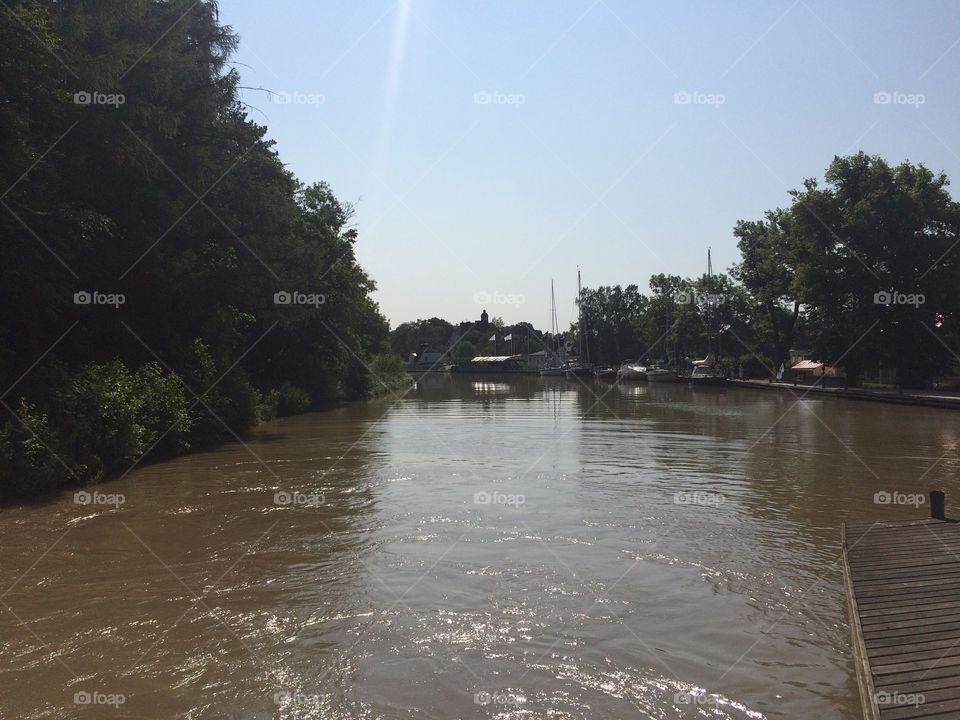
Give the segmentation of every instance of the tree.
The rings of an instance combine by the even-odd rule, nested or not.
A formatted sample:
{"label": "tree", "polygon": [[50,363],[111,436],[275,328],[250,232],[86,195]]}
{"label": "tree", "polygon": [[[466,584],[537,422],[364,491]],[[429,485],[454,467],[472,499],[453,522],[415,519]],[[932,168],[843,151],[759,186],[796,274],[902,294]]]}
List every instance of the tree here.
{"label": "tree", "polygon": [[794,192],[790,218],[797,250],[804,260],[798,264],[796,282],[800,297],[808,307],[815,346],[824,356],[845,366],[849,382],[856,383],[863,369],[883,361],[887,367],[897,367],[899,385],[928,386],[934,376],[948,368],[952,357],[947,340],[955,336],[958,307],[956,288],[960,282],[960,266],[952,249],[960,236],[960,207],[947,192],[948,179],[921,166],[903,163],[895,167],[861,152],[849,157],[836,157],[825,174],[826,187],[821,190],[813,180],[805,183],[804,190]]}

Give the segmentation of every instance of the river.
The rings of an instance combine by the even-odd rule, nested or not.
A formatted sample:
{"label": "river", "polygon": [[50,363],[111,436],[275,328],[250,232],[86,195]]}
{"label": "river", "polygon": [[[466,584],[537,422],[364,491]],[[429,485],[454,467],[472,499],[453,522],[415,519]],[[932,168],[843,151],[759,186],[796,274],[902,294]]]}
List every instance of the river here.
{"label": "river", "polygon": [[844,519],[926,517],[928,507],[875,503],[875,492],[900,493],[898,501],[941,485],[958,502],[958,417],[949,411],[753,390],[660,385],[610,386],[524,376],[432,376],[404,396],[272,421],[241,442],[135,470],[120,480],[0,513],[0,715],[4,718],[737,718],[859,718],[840,563],[840,527]]}

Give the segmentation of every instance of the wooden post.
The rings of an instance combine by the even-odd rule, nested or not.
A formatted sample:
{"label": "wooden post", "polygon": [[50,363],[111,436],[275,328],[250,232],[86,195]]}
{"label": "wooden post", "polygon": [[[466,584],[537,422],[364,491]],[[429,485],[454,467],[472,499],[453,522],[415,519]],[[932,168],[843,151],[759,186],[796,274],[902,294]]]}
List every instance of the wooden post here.
{"label": "wooden post", "polygon": [[934,490],[930,492],[930,506],[931,518],[941,520],[945,520],[945,493],[941,490]]}

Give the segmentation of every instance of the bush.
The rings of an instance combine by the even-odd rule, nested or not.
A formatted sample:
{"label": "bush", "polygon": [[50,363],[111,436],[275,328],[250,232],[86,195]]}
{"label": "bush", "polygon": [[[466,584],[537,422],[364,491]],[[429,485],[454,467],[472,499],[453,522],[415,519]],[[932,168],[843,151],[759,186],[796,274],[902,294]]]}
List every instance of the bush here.
{"label": "bush", "polygon": [[196,339],[191,346],[191,361],[186,373],[186,383],[195,392],[200,394],[200,399],[189,397],[190,439],[192,445],[205,446],[216,443],[229,436],[243,434],[257,423],[260,396],[252,386],[245,371],[238,367],[231,368],[225,375],[219,371],[207,345],[203,340]]}
{"label": "bush", "polygon": [[115,361],[107,364],[90,364],[82,366],[66,387],[56,394],[55,423],[62,437],[62,447],[75,464],[76,473],[83,479],[98,481],[108,474],[126,469],[148,449],[145,441],[146,429],[137,422],[141,401],[131,373],[121,362]]}
{"label": "bush", "polygon": [[167,456],[187,449],[186,436],[190,428],[187,406],[180,382],[175,375],[167,374],[155,363],[146,364],[134,375],[119,360],[106,364],[90,364],[82,366],[66,388],[57,393],[56,413],[63,451],[76,463],[76,471],[83,480],[98,480],[111,474],[125,471],[145,454],[156,448],[158,456]]}
{"label": "bush", "polygon": [[134,378],[134,389],[141,399],[137,422],[144,428],[144,441],[160,457],[168,457],[189,450],[187,435],[190,429],[190,420],[187,400],[180,380],[175,374],[165,374],[157,363],[151,362],[141,368]]}
{"label": "bush", "polygon": [[0,427],[0,502],[5,502],[15,498],[37,494],[50,488],[67,484],[71,478],[71,471],[62,465],[54,454],[60,452],[54,446],[59,444],[57,439],[50,434],[47,415],[38,411],[34,405],[21,400],[17,412],[17,420],[11,420]]}
{"label": "bush", "polygon": [[276,398],[275,407],[277,416],[286,416],[301,413],[307,410],[311,405],[311,399],[308,393],[304,390],[289,383],[284,383],[281,387],[273,391]]}
{"label": "bush", "polygon": [[387,393],[401,393],[412,384],[412,380],[407,372],[403,362],[400,357],[392,353],[388,353],[375,356],[370,364],[369,377],[367,383],[368,390],[366,395],[371,396]]}

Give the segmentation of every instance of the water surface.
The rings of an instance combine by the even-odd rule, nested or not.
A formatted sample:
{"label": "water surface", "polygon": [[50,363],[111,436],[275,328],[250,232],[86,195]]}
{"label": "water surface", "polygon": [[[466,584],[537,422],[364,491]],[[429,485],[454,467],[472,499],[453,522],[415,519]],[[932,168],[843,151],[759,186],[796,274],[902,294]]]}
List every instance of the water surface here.
{"label": "water surface", "polygon": [[95,490],[123,496],[123,505],[77,504],[72,494],[0,513],[0,716],[12,718],[688,718],[858,718],[859,708],[843,602],[839,538],[844,519],[926,516],[928,508],[874,504],[875,492],[923,493],[940,485],[957,501],[957,416],[948,411],[752,390],[656,385],[619,387],[522,376],[429,376],[406,396],[279,420],[263,426],[246,442],[136,470]]}

